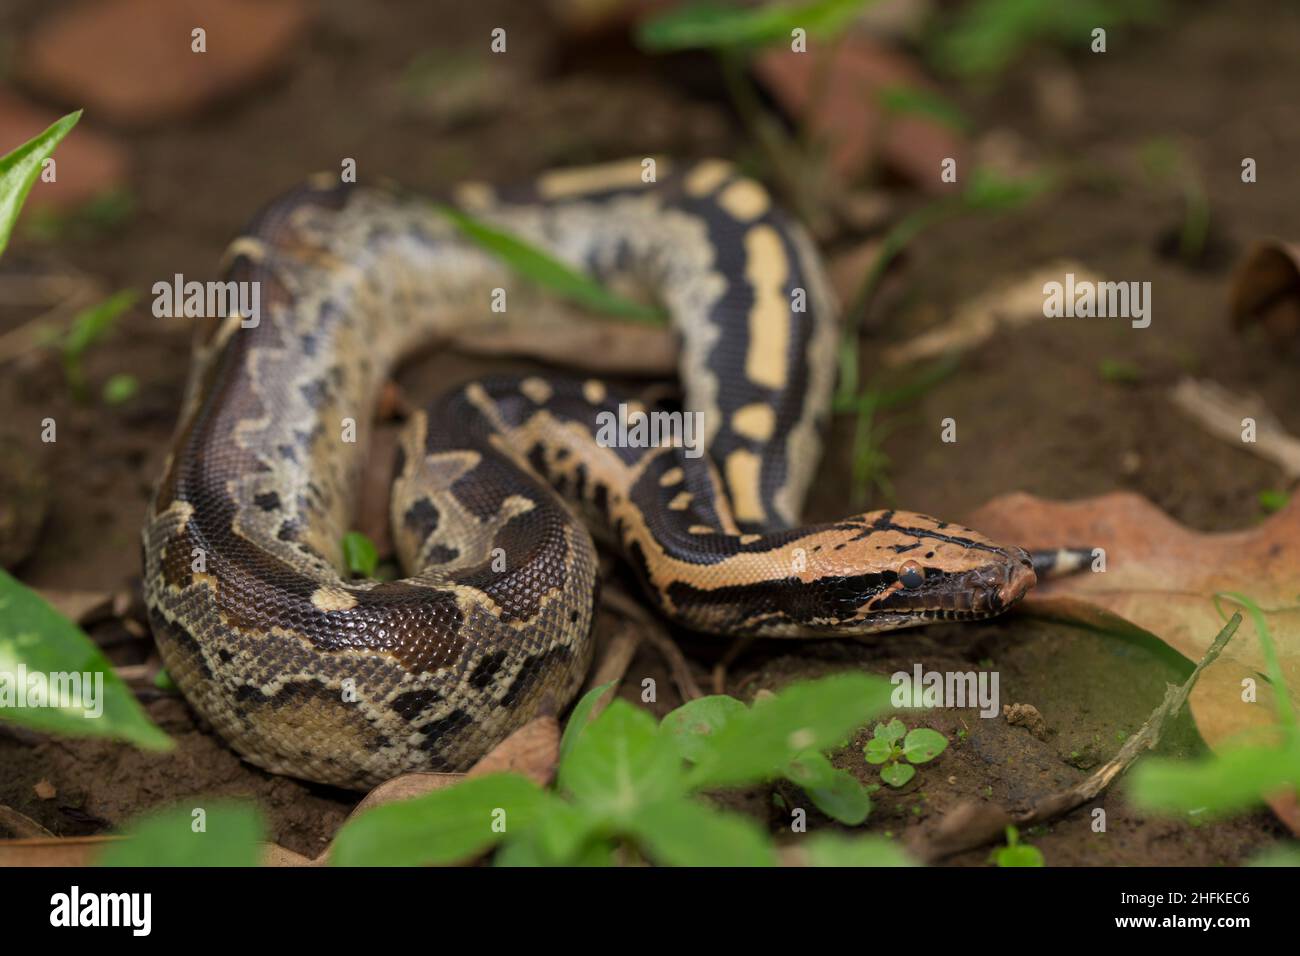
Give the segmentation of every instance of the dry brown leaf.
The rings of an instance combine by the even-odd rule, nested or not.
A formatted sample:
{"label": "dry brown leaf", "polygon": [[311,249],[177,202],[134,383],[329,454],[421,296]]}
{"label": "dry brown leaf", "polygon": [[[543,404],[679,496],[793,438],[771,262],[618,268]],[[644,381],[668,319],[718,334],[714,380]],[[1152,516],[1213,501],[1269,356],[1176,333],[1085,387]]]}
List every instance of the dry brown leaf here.
{"label": "dry brown leaf", "polygon": [[1268,240],[1254,244],[1236,267],[1230,294],[1230,312],[1234,325],[1238,328],[1260,322],[1274,339],[1292,344],[1300,337],[1300,244]]}
{"label": "dry brown leaf", "polygon": [[882,359],[886,365],[897,366],[929,358],[936,358],[952,351],[970,349],[987,340],[1001,327],[1016,327],[1043,318],[1044,284],[1060,280],[1067,274],[1074,273],[1077,283],[1102,281],[1101,277],[1078,262],[1062,260],[1048,264],[1029,273],[998,284],[962,305],[948,322],[883,351]]}
{"label": "dry brown leaf", "polygon": [[91,865],[106,844],[120,840],[115,836],[89,836],[69,838],[50,837],[8,840],[0,840],[0,867],[81,867]]}
{"label": "dry brown leaf", "polygon": [[[1124,492],[1076,502],[1051,502],[1021,492],[996,498],[971,515],[968,522],[994,538],[1032,549],[1067,547],[1101,548],[1105,553],[1105,572],[1086,572],[1041,583],[1024,601],[1026,609],[1114,630],[1135,627],[1158,637],[1190,660],[1200,660],[1225,621],[1213,599],[1218,592],[1240,592],[1256,602],[1264,612],[1293,701],[1300,686],[1300,498],[1255,528],[1225,533],[1201,533],[1182,526],[1140,495]],[[1207,668],[1190,696],[1190,708],[1201,735],[1216,750],[1236,736],[1274,725],[1273,692],[1264,677],[1265,662],[1249,615],[1237,636],[1215,663]],[[1294,798],[1271,804],[1291,826],[1298,822]],[[1243,701],[1242,681],[1250,678],[1258,685],[1258,701]]]}
{"label": "dry brown leaf", "polygon": [[561,735],[559,722],[552,716],[542,716],[534,719],[510,735],[470,769],[466,776],[473,778],[495,773],[512,772],[526,776],[540,787],[547,787],[553,781],[559,758]]}

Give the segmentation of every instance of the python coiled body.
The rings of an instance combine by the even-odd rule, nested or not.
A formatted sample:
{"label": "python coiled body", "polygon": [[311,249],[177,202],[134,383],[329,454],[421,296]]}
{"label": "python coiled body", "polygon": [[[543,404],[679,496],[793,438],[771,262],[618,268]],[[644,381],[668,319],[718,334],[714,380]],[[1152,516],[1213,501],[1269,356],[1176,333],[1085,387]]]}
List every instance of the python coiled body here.
{"label": "python coiled body", "polygon": [[[1016,601],[1035,580],[1027,556],[955,525],[902,511],[873,512],[826,524],[796,527],[816,463],[832,388],[838,321],[813,245],[756,184],[717,160],[669,170],[661,160],[656,182],[643,182],[641,162],[550,174],[525,190],[466,187],[457,200],[480,219],[522,237],[604,282],[648,288],[667,309],[680,344],[681,408],[644,404],[595,378],[528,377],[470,384],[413,417],[402,441],[391,508],[395,542],[406,578],[393,582],[351,581],[340,569],[373,407],[392,367],[421,344],[472,340],[499,319],[494,302],[526,321],[529,290],[501,262],[464,239],[442,211],[392,190],[310,182],[273,203],[230,248],[228,280],[260,283],[261,313],[255,326],[236,314],[209,323],[199,344],[174,444],[144,530],[144,589],[166,669],[195,708],[246,759],[271,771],[357,789],[410,770],[462,770],[541,709],[570,701],[588,669],[598,568],[590,529],[630,562],[659,611],[686,627],[711,633],[789,636],[853,634],[996,614]],[[600,439],[600,413],[619,414],[648,411],[701,413],[704,455],[682,446],[626,447]]]}

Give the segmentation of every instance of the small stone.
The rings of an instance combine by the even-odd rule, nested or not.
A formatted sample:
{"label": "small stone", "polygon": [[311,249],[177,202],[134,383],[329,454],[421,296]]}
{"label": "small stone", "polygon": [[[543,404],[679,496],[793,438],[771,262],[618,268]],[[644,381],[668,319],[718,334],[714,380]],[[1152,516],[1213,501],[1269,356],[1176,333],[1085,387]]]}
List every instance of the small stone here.
{"label": "small stone", "polygon": [[34,792],[37,797],[42,800],[50,800],[57,796],[57,790],[47,779],[41,778],[33,787]]}
{"label": "small stone", "polygon": [[301,36],[309,18],[306,0],[104,0],[80,3],[40,21],[19,51],[19,72],[25,83],[57,100],[84,107],[94,119],[132,128],[153,125],[186,115],[244,89],[283,65],[294,42]]}

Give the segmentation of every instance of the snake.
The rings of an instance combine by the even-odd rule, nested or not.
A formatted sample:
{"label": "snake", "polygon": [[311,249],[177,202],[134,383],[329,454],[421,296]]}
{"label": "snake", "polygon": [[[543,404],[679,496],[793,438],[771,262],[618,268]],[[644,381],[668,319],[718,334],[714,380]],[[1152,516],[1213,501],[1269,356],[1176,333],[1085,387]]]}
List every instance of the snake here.
{"label": "snake", "polygon": [[[1013,606],[1037,580],[1030,555],[956,524],[900,509],[876,510],[822,523],[799,523],[828,429],[840,333],[839,310],[814,242],[758,181],[722,159],[655,165],[634,160],[552,172],[515,187],[466,182],[449,200],[465,214],[614,289],[641,290],[666,313],[676,354],[677,385],[664,389],[621,387],[599,376],[532,373],[470,381],[408,415],[395,453],[388,514],[402,578],[378,581],[350,574],[344,552],[381,392],[397,364],[422,349],[485,341],[506,321],[527,324],[537,284],[472,236],[439,204],[389,184],[340,183],[338,175],[311,178],[266,206],[226,251],[223,281],[259,289],[257,316],[232,308],[200,322],[176,431],[143,528],[143,591],[165,670],[203,721],[248,762],[273,773],[359,790],[409,771],[464,772],[517,728],[574,700],[591,666],[601,571],[598,543],[625,561],[657,614],[688,631],[732,637],[831,637],[869,634],[932,622],[986,619]],[[574,315],[573,320],[616,328],[610,318]]]}

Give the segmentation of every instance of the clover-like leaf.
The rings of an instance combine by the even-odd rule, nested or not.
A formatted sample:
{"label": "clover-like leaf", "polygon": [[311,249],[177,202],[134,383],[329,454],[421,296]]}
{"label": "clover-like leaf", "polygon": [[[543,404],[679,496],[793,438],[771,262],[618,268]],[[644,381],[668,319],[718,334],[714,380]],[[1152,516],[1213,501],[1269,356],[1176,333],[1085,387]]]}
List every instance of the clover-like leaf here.
{"label": "clover-like leaf", "polygon": [[864,749],[865,760],[872,764],[882,764],[890,760],[894,753],[893,744],[885,738],[880,736],[869,739]]}
{"label": "clover-like leaf", "polygon": [[892,745],[904,737],[906,733],[906,727],[900,719],[894,718],[887,723],[878,723],[874,729],[873,734],[874,738],[886,740]]}
{"label": "clover-like leaf", "polygon": [[881,771],[881,778],[888,784],[896,788],[902,787],[914,777],[916,770],[912,765],[901,762],[897,762],[885,766]]}
{"label": "clover-like leaf", "polygon": [[903,753],[907,760],[914,764],[926,763],[935,758],[947,748],[948,740],[944,735],[930,728],[915,728],[907,734],[903,744]]}
{"label": "clover-like leaf", "polygon": [[560,762],[562,763],[592,718],[591,713],[601,697],[610,691],[615,683],[611,681],[590,690],[575,704],[563,733],[560,749]]}

